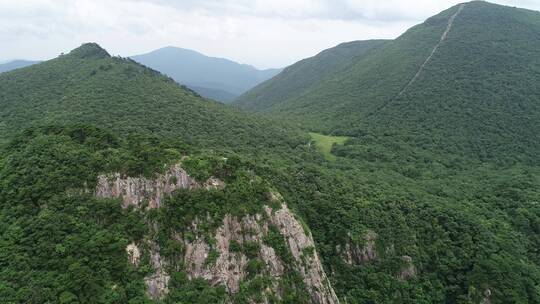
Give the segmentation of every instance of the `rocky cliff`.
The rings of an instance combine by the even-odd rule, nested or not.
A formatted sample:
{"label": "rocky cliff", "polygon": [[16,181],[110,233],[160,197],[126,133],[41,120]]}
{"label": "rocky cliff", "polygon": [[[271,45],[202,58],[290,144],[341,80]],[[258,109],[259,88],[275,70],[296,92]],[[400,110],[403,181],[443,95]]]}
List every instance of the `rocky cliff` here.
{"label": "rocky cliff", "polygon": [[[351,266],[361,266],[372,263],[375,263],[380,260],[380,255],[377,251],[376,245],[378,234],[373,231],[369,230],[363,235],[361,244],[358,244],[352,241],[350,234],[348,235],[349,239],[345,244],[336,246],[336,251],[345,263]],[[409,256],[405,255],[400,257],[403,265],[401,269],[396,275],[397,278],[401,280],[407,280],[416,276],[418,271],[413,262],[413,258]],[[394,252],[393,244],[385,249],[386,252]]]}
{"label": "rocky cliff", "polygon": [[[213,286],[224,286],[231,298],[230,302],[234,302],[234,296],[240,291],[242,283],[259,278],[268,284],[264,288],[262,300],[252,301],[266,303],[271,299],[281,298],[285,289],[284,279],[293,273],[301,276],[302,286],[311,303],[328,304],[340,303],[325,273],[315,247],[311,234],[287,206],[279,194],[268,190],[268,204],[261,207],[262,212],[241,216],[225,215],[219,222],[216,229],[209,232],[204,224],[211,219],[202,217],[192,221],[191,225],[173,233],[170,237],[172,241],[177,243],[180,252],[173,258],[163,256],[159,245],[153,236],[161,223],[155,222],[149,223],[150,230],[146,239],[132,242],[126,249],[130,263],[135,267],[139,267],[142,256],[147,255],[153,270],[145,279],[148,297],[155,299],[166,297],[169,291],[169,282],[172,271],[184,271],[189,279],[202,278]],[[162,207],[165,199],[179,189],[185,189],[211,191],[221,191],[226,187],[225,183],[214,177],[202,184],[191,178],[181,165],[175,165],[166,172],[151,179],[140,177],[129,177],[116,174],[99,176],[95,193],[100,198],[121,198],[123,207],[131,206],[143,211]],[[285,245],[277,247],[276,242]]]}
{"label": "rocky cliff", "polygon": [[96,188],[96,196],[102,198],[116,198],[121,197],[123,202],[123,207],[127,208],[128,206],[139,207],[144,203],[149,209],[159,208],[164,198],[171,195],[172,192],[179,189],[195,189],[203,187],[207,189],[216,189],[225,187],[223,182],[216,178],[211,177],[203,184],[198,183],[194,178],[190,177],[180,164],[173,166],[163,174],[157,175],[155,179],[149,179],[142,177],[131,177],[123,176],[118,173],[107,175],[102,175],[98,177],[98,184]]}

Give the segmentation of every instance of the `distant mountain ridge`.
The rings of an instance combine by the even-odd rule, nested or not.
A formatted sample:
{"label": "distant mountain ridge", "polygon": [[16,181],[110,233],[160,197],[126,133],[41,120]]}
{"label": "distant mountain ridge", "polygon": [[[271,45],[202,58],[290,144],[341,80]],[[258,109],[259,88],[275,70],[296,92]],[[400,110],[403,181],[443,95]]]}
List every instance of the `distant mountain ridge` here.
{"label": "distant mountain ridge", "polygon": [[[204,99],[156,71],[128,59],[110,56],[108,52],[95,43],[87,43],[69,53],[27,68],[0,74],[0,100],[2,104],[0,111],[0,140],[32,125],[42,125],[51,121],[57,123],[81,122],[90,123],[110,128],[125,134],[143,129],[147,132],[158,132],[166,137],[182,135],[186,141],[192,142],[201,137],[207,139],[209,133],[218,132],[212,139],[213,146],[220,140],[229,141],[243,137],[242,132],[246,134],[245,139],[251,142],[255,138],[262,138],[271,131],[273,122],[268,122],[261,128],[261,118],[245,114],[213,101]],[[276,127],[276,134],[271,135],[278,140],[281,129]],[[149,110],[148,107],[155,107],[160,110]],[[118,122],[125,119],[124,123]],[[255,130],[261,131],[255,134]]]}
{"label": "distant mountain ridge", "polygon": [[130,57],[136,61],[171,77],[176,81],[189,87],[196,91],[203,96],[225,102],[229,101],[262,82],[271,78],[280,72],[280,69],[275,69],[259,70],[252,66],[238,63],[227,59],[210,57],[195,51],[191,50],[174,47],[166,47],[144,54]]}
{"label": "distant mountain ridge", "polygon": [[40,61],[19,60],[13,60],[11,61],[6,61],[0,62],[0,73],[6,72],[17,69],[22,68],[33,65],[40,62]]}

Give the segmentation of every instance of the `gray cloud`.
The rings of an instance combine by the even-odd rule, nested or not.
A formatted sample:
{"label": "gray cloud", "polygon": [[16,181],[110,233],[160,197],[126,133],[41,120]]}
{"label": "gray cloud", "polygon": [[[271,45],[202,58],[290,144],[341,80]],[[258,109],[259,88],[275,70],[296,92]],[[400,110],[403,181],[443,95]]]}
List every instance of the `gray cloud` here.
{"label": "gray cloud", "polygon": [[[183,10],[196,10],[238,16],[245,15],[269,18],[298,19],[317,19],[350,20],[360,21],[365,20],[390,22],[418,20],[427,17],[426,13],[431,13],[442,10],[459,3],[464,0],[387,0],[383,1],[377,0],[275,0],[271,1],[265,0],[185,0],[181,1],[161,0],[132,0],[139,2],[146,2]],[[540,0],[495,0],[494,2],[506,5],[519,6],[534,9],[540,9]]]}
{"label": "gray cloud", "polygon": [[[42,59],[51,58],[89,41],[98,42],[112,53],[127,56],[170,45],[194,49],[215,56],[227,57],[237,61],[263,67],[278,67],[315,54],[319,51],[345,41],[378,38],[394,38],[411,26],[442,10],[463,1],[461,0],[260,0],[27,0],[22,1],[0,0],[0,60],[15,58]],[[540,10],[540,0],[495,0],[498,3]]]}
{"label": "gray cloud", "polygon": [[415,5],[410,5],[411,1],[390,0],[382,1],[365,0],[361,1],[349,0],[298,0],[294,1],[276,0],[271,1],[251,0],[231,0],[227,1],[211,0],[202,0],[196,1],[192,0],[182,1],[156,0],[135,0],[133,1],[152,3],[169,7],[174,9],[204,11],[235,16],[243,16],[247,15],[268,18],[295,19],[320,19],[343,20],[364,20],[392,22],[406,20],[417,20],[422,14],[423,8],[435,7],[441,8],[445,6],[437,4],[435,0],[418,0]]}

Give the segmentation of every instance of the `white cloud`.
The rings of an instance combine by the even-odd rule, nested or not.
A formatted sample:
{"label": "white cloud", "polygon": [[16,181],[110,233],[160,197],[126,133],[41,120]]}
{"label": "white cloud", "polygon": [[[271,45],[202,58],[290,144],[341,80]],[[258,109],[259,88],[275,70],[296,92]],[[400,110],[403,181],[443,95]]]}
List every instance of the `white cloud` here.
{"label": "white cloud", "polygon": [[[112,53],[126,56],[144,52],[168,45],[194,49],[210,55],[230,58],[240,62],[253,64],[259,67],[277,67],[286,65],[344,41],[379,38],[394,38],[411,26],[438,12],[462,1],[457,0],[306,0],[79,0],[0,0],[0,59],[18,58],[39,59],[51,58],[78,46],[83,42],[96,41]],[[540,0],[499,0],[497,3],[540,9]]]}

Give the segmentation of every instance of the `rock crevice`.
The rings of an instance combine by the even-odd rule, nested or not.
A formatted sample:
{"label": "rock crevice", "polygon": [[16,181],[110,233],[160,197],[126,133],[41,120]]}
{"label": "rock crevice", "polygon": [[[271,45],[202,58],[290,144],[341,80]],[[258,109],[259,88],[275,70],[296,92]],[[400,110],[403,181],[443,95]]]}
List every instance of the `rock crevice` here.
{"label": "rock crevice", "polygon": [[129,177],[123,176],[119,173],[108,175],[99,175],[95,195],[101,198],[122,198],[124,208],[131,206],[139,208],[146,202],[148,203],[147,207],[151,209],[160,207],[164,199],[169,196],[175,191],[181,189],[193,189],[204,188],[208,190],[217,189],[223,189],[226,183],[215,177],[211,177],[203,184],[199,183],[193,178],[182,168],[180,164],[173,166],[163,174],[156,175],[156,179],[150,179],[143,177]]}
{"label": "rock crevice", "polygon": [[[189,279],[202,278],[214,286],[223,285],[229,294],[233,295],[239,292],[241,283],[248,278],[248,263],[257,258],[263,265],[256,275],[270,278],[272,284],[263,292],[267,295],[280,296],[282,289],[280,283],[287,271],[293,269],[300,274],[312,303],[323,304],[335,304],[339,301],[325,273],[310,232],[301,223],[283,201],[282,197],[277,193],[269,191],[268,198],[274,207],[263,206],[261,213],[237,217],[229,214],[219,221],[219,226],[212,232],[200,231],[203,221],[210,221],[210,218],[198,218],[182,232],[173,233],[170,238],[180,244],[182,249],[175,261],[170,261],[161,254],[159,246],[151,236],[155,234],[159,223],[151,222],[148,237],[144,242],[153,272],[144,279],[147,286],[147,295],[153,299],[162,299],[169,291],[170,271],[185,271]],[[148,209],[161,207],[164,199],[178,189],[204,189],[209,190],[222,189],[226,186],[222,181],[213,177],[203,184],[198,183],[179,165],[175,165],[163,174],[157,175],[155,179],[149,179],[142,177],[125,177],[118,174],[99,176],[95,192],[97,197],[106,198],[121,198],[124,209],[130,206],[144,210],[145,205]],[[293,258],[292,265],[286,265],[273,247],[265,242],[270,226],[274,226],[282,236],[288,250]],[[134,242],[127,246],[126,250],[129,261],[137,268],[144,251]],[[171,268],[170,265],[182,265]]]}

